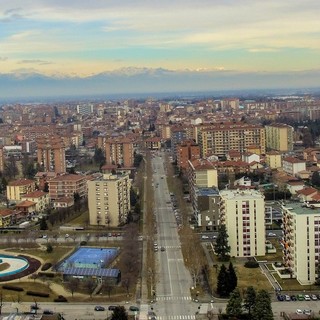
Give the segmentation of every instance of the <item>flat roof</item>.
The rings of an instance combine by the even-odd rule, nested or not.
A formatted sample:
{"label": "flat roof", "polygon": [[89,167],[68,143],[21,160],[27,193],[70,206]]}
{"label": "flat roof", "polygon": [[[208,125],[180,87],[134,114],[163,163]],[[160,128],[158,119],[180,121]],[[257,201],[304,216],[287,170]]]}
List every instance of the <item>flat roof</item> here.
{"label": "flat roof", "polygon": [[298,215],[306,214],[309,215],[317,214],[318,216],[320,213],[320,208],[316,208],[316,206],[314,209],[303,206],[303,203],[291,202],[287,203],[282,207],[288,210],[297,214]]}
{"label": "flat roof", "polygon": [[92,276],[111,277],[117,278],[121,270],[117,269],[93,268],[67,268],[63,271],[63,275],[83,276]]}
{"label": "flat roof", "polygon": [[217,189],[209,188],[198,188],[196,191],[196,192],[198,195],[199,196],[217,196],[219,195],[219,191]]}

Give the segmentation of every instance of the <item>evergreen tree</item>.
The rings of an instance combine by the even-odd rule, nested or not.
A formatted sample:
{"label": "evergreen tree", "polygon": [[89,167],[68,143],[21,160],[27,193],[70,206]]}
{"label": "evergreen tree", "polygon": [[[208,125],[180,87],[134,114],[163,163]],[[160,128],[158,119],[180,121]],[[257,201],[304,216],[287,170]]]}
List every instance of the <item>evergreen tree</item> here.
{"label": "evergreen tree", "polygon": [[124,306],[118,306],[120,307],[116,307],[112,314],[111,319],[109,320],[128,320],[128,315],[126,311]]}
{"label": "evergreen tree", "polygon": [[223,224],[221,225],[219,225],[217,238],[216,241],[215,248],[214,248],[216,253],[221,261],[226,261],[229,259],[230,247],[228,244],[228,235],[226,230],[226,226]]}
{"label": "evergreen tree", "polygon": [[217,284],[217,292],[221,297],[225,297],[229,296],[228,285],[228,273],[225,265],[223,264],[222,264],[218,275]]}
{"label": "evergreen tree", "polygon": [[229,293],[233,292],[233,290],[235,290],[237,286],[237,276],[234,268],[232,262],[229,263],[228,272],[228,289]]}
{"label": "evergreen tree", "polygon": [[311,184],[314,186],[319,187],[320,185],[320,175],[318,171],[315,171],[312,175],[311,180]]}
{"label": "evergreen tree", "polygon": [[274,319],[271,305],[271,300],[269,294],[266,290],[260,290],[257,295],[256,299],[256,303],[255,303],[252,314],[253,315],[253,319],[258,320],[272,320]]}
{"label": "evergreen tree", "polygon": [[248,313],[251,314],[251,311],[254,306],[256,302],[256,293],[255,289],[251,286],[249,286],[246,291],[245,293],[244,302],[244,307],[247,311],[248,309]]}
{"label": "evergreen tree", "polygon": [[96,148],[95,150],[94,157],[93,157],[96,164],[99,164],[100,166],[104,164],[106,159],[105,160],[105,156],[102,149],[100,148]]}
{"label": "evergreen tree", "polygon": [[48,228],[47,222],[46,222],[45,218],[42,218],[40,221],[40,230],[47,230]]}
{"label": "evergreen tree", "polygon": [[226,314],[230,316],[234,316],[235,317],[240,315],[241,313],[242,315],[242,299],[240,294],[239,289],[235,289],[231,294],[226,309]]}

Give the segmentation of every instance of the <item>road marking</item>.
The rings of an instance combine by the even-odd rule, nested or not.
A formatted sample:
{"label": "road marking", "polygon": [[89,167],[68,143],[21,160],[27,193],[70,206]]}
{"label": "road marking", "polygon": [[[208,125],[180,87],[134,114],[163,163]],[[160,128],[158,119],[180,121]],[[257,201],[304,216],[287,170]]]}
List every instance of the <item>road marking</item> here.
{"label": "road marking", "polygon": [[158,316],[157,319],[160,320],[193,320],[195,319],[195,315],[171,315],[169,316]]}
{"label": "road marking", "polygon": [[192,300],[191,296],[160,296],[158,295],[156,299],[158,301],[163,300],[167,301],[172,300],[185,300],[189,301]]}

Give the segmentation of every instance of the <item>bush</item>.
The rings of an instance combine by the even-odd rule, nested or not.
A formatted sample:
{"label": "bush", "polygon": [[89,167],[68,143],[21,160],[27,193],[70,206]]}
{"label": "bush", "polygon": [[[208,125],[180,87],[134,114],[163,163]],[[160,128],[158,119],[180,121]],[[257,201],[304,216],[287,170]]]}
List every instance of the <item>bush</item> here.
{"label": "bush", "polygon": [[45,271],[51,268],[52,266],[52,264],[50,263],[46,263],[42,266],[41,270],[44,271]]}
{"label": "bush", "polygon": [[87,241],[81,241],[80,244],[80,246],[86,246],[87,245]]}
{"label": "bush", "polygon": [[246,268],[257,268],[259,267],[259,263],[254,260],[248,260],[250,261],[246,261],[244,265]]}
{"label": "bush", "polygon": [[46,298],[50,296],[50,294],[49,293],[45,293],[32,291],[27,291],[26,294],[32,296],[42,297]]}
{"label": "bush", "polygon": [[24,291],[24,289],[20,287],[9,285],[3,285],[2,288],[8,290],[17,291],[22,292],[20,291]]}
{"label": "bush", "polygon": [[55,273],[49,272],[39,272],[38,275],[40,277],[54,278],[55,277]]}
{"label": "bush", "polygon": [[65,296],[59,295],[58,298],[54,299],[54,302],[68,302],[67,298],[63,297]]}

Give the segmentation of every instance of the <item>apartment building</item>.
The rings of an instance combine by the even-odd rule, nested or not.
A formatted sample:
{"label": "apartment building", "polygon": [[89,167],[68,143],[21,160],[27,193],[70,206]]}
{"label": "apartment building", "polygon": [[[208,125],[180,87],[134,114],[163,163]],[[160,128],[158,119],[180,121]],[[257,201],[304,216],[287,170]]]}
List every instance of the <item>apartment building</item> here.
{"label": "apartment building", "polygon": [[75,193],[79,194],[80,198],[84,198],[87,197],[87,180],[85,176],[73,174],[62,174],[64,175],[59,175],[54,178],[47,181],[49,188],[49,194],[50,200],[56,200],[60,198],[66,198],[64,197],[73,198]]}
{"label": "apartment building", "polygon": [[294,176],[298,174],[299,172],[307,170],[306,169],[306,162],[305,160],[301,160],[297,158],[293,157],[284,157],[282,161],[282,165],[283,171],[289,175]]}
{"label": "apartment building", "polygon": [[195,197],[193,202],[194,216],[196,222],[198,227],[199,227],[204,231],[216,231],[218,226],[219,218],[220,197],[219,192],[216,188],[195,188]]}
{"label": "apartment building", "polygon": [[134,145],[132,140],[126,137],[118,137],[106,139],[105,143],[105,147],[106,163],[108,165],[114,164],[126,167],[132,167],[134,160]]}
{"label": "apartment building", "polygon": [[245,257],[265,255],[265,203],[263,194],[256,190],[248,189],[250,190],[224,190],[220,191],[220,223],[226,225],[226,229],[229,236],[229,244],[231,248],[230,255],[237,257]]}
{"label": "apartment building", "polygon": [[265,126],[266,136],[266,148],[269,150],[273,150],[281,152],[285,152],[292,151],[293,149],[293,138],[294,128],[288,125],[279,123],[276,123]]}
{"label": "apartment building", "polygon": [[266,153],[265,160],[266,164],[272,169],[282,168],[282,158],[280,153],[276,151],[271,151]]}
{"label": "apartment building", "polygon": [[50,172],[62,173],[66,172],[65,148],[62,138],[57,136],[51,136],[49,137],[44,137],[36,139],[37,147],[37,160],[43,170],[41,171]]}
{"label": "apartment building", "polygon": [[201,153],[201,157],[204,158],[214,155],[221,157],[223,157],[231,150],[235,150],[241,152],[245,152],[249,146],[257,146],[260,154],[265,154],[265,133],[264,128],[260,125],[255,125],[237,122],[237,123],[221,123],[203,127],[198,129],[198,142],[200,146]]}
{"label": "apartment building", "polygon": [[192,161],[200,158],[200,149],[199,145],[192,140],[186,140],[184,141],[183,141],[177,145],[177,165],[180,170],[186,170],[188,167],[188,163],[189,159],[192,163]]}
{"label": "apartment building", "polygon": [[317,271],[320,257],[320,208],[308,208],[300,203],[292,202],[282,206],[283,220],[283,261],[286,267],[290,269],[293,277],[294,277],[303,285],[310,285],[314,283],[317,277]]}
{"label": "apartment building", "polygon": [[88,193],[89,215],[90,225],[94,225],[112,227],[117,227],[127,222],[127,217],[130,211],[130,196],[131,180],[129,179],[129,175],[120,175],[106,174],[101,178],[94,180],[88,182]]}
{"label": "apartment building", "polygon": [[9,182],[6,188],[7,196],[8,200],[18,202],[16,201],[21,201],[22,197],[27,194],[35,191],[36,187],[35,181],[28,179],[20,179]]}
{"label": "apartment building", "polygon": [[184,127],[182,126],[175,126],[171,128],[171,151],[173,159],[176,160],[177,158],[177,147],[179,143],[185,140],[186,140],[186,131]]}
{"label": "apartment building", "polygon": [[88,115],[92,113],[93,113],[93,105],[91,104],[79,104],[81,105],[77,105],[76,110],[77,108],[77,113],[81,115]]}
{"label": "apartment building", "polygon": [[3,146],[0,146],[0,172],[3,172],[4,171],[5,161],[5,156]]}
{"label": "apartment building", "polygon": [[150,137],[145,140],[145,147],[150,150],[160,150],[161,148],[161,138],[159,137]]}
{"label": "apartment building", "polygon": [[21,196],[21,200],[23,201],[27,201],[34,202],[35,204],[35,211],[38,212],[42,212],[49,206],[50,202],[50,198],[48,193],[38,190],[35,191]]}

